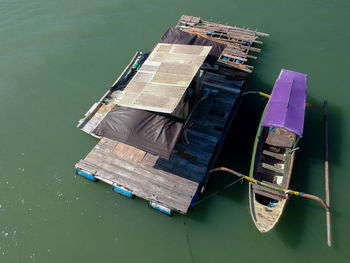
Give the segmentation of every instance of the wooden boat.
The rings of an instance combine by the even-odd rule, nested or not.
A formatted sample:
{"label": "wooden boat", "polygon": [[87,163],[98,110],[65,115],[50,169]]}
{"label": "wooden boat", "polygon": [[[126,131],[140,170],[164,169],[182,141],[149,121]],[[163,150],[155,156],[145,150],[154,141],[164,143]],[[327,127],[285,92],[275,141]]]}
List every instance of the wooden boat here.
{"label": "wooden boat", "polygon": [[[289,70],[281,70],[279,77],[276,81],[272,94],[262,116],[257,133],[254,146],[249,176],[259,181],[269,185],[284,189],[289,189],[297,143],[302,136],[303,130],[306,100],[306,85],[307,75]],[[276,224],[279,220],[283,212],[288,196],[281,192],[253,183],[249,183],[249,198],[251,215],[254,222],[259,231],[263,233],[270,231]]]}

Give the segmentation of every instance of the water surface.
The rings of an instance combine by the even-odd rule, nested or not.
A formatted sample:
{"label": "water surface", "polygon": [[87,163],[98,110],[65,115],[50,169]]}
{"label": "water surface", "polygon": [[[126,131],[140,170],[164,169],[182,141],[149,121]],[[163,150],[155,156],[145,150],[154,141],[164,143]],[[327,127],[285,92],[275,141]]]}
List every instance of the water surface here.
{"label": "water surface", "polygon": [[[175,1],[159,0],[151,1],[129,0],[84,1],[2,0],[0,4],[0,227],[0,262],[7,262],[154,262],[346,262],[350,255],[348,248],[350,235],[349,180],[350,119],[348,57],[350,3],[344,0],[322,1],[256,1],[227,1]],[[262,235],[254,228],[249,212],[247,184],[237,184],[200,204],[186,216],[176,215],[170,218],[148,208],[146,201],[139,199],[129,200],[118,195],[103,183],[94,184],[74,175],[74,164],[86,155],[98,141],[75,128],[77,121],[114,81],[136,50],[149,51],[169,26],[174,25],[183,13],[239,26],[247,26],[270,34],[270,38],[264,40],[263,51],[249,80],[249,89],[269,92],[282,67],[308,74],[308,97],[310,102],[321,105],[324,99],[329,100],[330,162],[333,241],[334,247],[330,250],[326,245],[325,211],[315,202],[292,198],[280,222],[272,232]],[[308,110],[301,148],[297,153],[291,188],[324,196],[323,157],[323,118],[318,110]],[[264,101],[256,98],[248,98],[243,103],[241,111],[232,128],[218,163],[243,172],[248,172],[253,139]],[[213,177],[207,190],[208,195],[235,180],[227,175],[218,175]]]}

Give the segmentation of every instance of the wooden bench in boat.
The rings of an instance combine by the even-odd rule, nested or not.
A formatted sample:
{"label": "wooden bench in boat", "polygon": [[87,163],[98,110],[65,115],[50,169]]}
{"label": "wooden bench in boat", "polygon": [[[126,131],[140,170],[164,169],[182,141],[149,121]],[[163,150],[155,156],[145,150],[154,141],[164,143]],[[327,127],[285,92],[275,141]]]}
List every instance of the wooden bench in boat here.
{"label": "wooden bench in boat", "polygon": [[294,144],[296,135],[293,133],[285,130],[281,128],[274,128],[274,132],[270,131],[266,139],[265,143],[276,147],[287,148],[291,148],[293,145]]}
{"label": "wooden bench in boat", "polygon": [[285,161],[286,159],[286,154],[276,153],[271,151],[265,150],[263,150],[262,154],[266,156],[268,156],[274,158],[278,160]]}
{"label": "wooden bench in boat", "polygon": [[268,170],[274,171],[274,172],[283,174],[284,173],[284,169],[283,169],[276,164],[274,165],[263,162],[260,163],[261,167],[262,167]]}
{"label": "wooden bench in boat", "polygon": [[[286,198],[287,197],[283,194],[275,190],[264,187],[260,185],[254,184],[252,184],[252,186],[254,190],[255,193],[272,199],[279,201]],[[266,181],[262,181],[263,183],[268,184],[273,186],[277,186]]]}

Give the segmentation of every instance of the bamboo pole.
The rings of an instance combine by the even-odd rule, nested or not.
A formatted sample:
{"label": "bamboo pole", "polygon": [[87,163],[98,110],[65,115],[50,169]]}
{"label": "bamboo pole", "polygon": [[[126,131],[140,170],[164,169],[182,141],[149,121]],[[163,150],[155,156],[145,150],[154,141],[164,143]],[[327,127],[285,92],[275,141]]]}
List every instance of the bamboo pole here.
{"label": "bamboo pole", "polygon": [[[326,203],[329,208],[330,206],[330,201],[329,180],[329,169],[328,148],[328,103],[326,99],[324,102],[324,112],[325,140],[324,156],[325,160],[325,183],[326,199]],[[328,210],[326,214],[327,220],[327,242],[329,247],[333,246],[332,245],[331,238],[331,227],[330,210]]]}
{"label": "bamboo pole", "polygon": [[[301,192],[287,189],[280,188],[275,186],[264,183],[255,179],[242,174],[230,169],[223,167],[218,167],[220,168],[215,168],[209,171],[208,174],[219,171],[223,171],[235,175],[248,181],[252,183],[257,184],[270,189],[279,191],[285,194],[284,196],[285,199],[289,195],[293,195],[317,201],[318,202],[326,209],[327,217],[327,233],[328,245],[331,246],[330,225],[330,210],[329,205],[320,198],[317,196],[306,193]],[[269,192],[270,194],[274,194],[279,196],[282,197],[281,195],[274,193]],[[328,145],[327,148],[327,156],[326,156],[328,159]],[[326,111],[327,109],[327,104],[325,107]],[[328,137],[328,130],[326,133]],[[330,192],[326,190],[328,193]],[[328,196],[328,200],[329,202],[329,198]]]}
{"label": "bamboo pole", "polygon": [[[264,97],[269,98],[271,97],[271,95],[258,91],[248,91],[244,93],[243,92],[242,96],[254,94]],[[319,109],[320,110],[324,111],[324,108],[322,106],[314,105],[316,104],[306,103],[306,107],[311,108]],[[326,104],[326,101],[325,102]]]}
{"label": "bamboo pole", "polygon": [[285,194],[286,195],[282,196],[277,194],[275,194],[281,197],[287,198],[287,195],[293,195],[310,199],[314,200],[318,202],[324,206],[327,212],[329,212],[329,208],[327,204],[320,198],[314,195],[309,194],[302,192],[292,190],[288,189],[284,189],[279,187],[264,183],[248,176],[242,174],[230,169],[223,167],[218,167],[220,168],[215,168],[209,171],[209,173],[217,172],[218,171],[222,171],[230,173],[242,178],[252,183],[274,190],[279,191]]}

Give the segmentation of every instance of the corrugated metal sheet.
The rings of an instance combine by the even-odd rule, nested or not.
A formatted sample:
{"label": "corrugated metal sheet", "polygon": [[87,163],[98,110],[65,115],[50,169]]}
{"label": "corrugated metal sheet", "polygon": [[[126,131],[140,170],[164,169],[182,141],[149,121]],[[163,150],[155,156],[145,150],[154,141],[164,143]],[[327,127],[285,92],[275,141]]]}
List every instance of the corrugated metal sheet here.
{"label": "corrugated metal sheet", "polygon": [[181,100],[185,92],[205,59],[211,50],[211,46],[200,46],[159,43],[137,73],[124,90],[116,102],[118,105],[152,111],[172,114]]}

